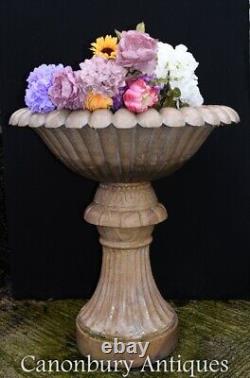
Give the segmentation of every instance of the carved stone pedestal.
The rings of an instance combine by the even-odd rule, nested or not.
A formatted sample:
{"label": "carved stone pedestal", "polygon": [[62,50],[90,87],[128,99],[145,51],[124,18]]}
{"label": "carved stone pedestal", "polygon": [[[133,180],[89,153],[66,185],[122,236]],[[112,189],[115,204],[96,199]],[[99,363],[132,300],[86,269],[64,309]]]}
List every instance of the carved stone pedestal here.
{"label": "carved stone pedestal", "polygon": [[[93,358],[108,360],[134,360],[133,366],[140,366],[148,355],[153,360],[163,358],[173,350],[177,342],[177,326],[178,320],[176,314],[172,308],[162,297],[156,286],[151,269],[149,255],[149,246],[152,240],[151,234],[155,225],[168,217],[164,206],[158,202],[153,189],[150,183],[130,183],[124,184],[100,184],[93,203],[85,210],[85,221],[97,225],[103,250],[103,258],[101,276],[95,292],[93,296],[80,312],[76,321],[78,347],[83,355],[89,355]],[[124,353],[119,355],[103,353],[101,347],[104,340],[113,343],[115,337],[124,342],[150,342],[145,357],[139,357],[139,353],[135,354]]]}

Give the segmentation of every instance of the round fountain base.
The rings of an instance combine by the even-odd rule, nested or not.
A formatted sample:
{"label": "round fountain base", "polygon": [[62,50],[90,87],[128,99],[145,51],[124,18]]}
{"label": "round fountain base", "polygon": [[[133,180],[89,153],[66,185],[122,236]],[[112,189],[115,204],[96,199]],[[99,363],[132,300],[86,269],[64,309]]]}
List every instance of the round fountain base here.
{"label": "round fountain base", "polygon": [[[152,363],[157,360],[161,360],[170,354],[176,347],[178,339],[178,319],[175,313],[171,323],[164,331],[154,335],[148,335],[139,340],[130,339],[130,340],[112,337],[101,337],[98,335],[93,334],[89,331],[81,328],[81,322],[79,318],[76,319],[76,338],[79,351],[85,356],[89,356],[93,359],[99,360],[107,361],[107,360],[111,361],[111,367],[115,361],[129,361],[133,360],[132,368],[142,366],[145,362],[146,358],[149,358]],[[144,346],[148,341],[148,346],[145,355],[141,356],[140,350],[135,353],[122,352],[124,353],[116,353],[115,351],[114,344],[118,341],[123,343],[125,346],[131,343],[137,344],[139,341]],[[103,345],[107,342],[111,344],[111,352],[106,354],[103,350]],[[118,364],[121,366],[122,362]]]}

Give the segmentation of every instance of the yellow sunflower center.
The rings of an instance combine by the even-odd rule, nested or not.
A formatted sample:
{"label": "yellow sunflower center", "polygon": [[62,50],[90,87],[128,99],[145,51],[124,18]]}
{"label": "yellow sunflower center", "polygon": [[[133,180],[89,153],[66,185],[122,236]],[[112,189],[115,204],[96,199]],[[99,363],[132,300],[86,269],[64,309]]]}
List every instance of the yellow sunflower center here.
{"label": "yellow sunflower center", "polygon": [[105,54],[111,55],[113,51],[114,52],[115,51],[111,48],[107,47],[104,48],[100,51]]}

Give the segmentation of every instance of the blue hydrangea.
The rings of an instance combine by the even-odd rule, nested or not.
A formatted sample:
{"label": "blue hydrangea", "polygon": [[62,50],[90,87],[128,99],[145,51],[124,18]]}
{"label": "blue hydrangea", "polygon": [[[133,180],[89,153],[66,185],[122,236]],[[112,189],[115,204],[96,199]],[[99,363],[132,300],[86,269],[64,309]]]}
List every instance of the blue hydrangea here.
{"label": "blue hydrangea", "polygon": [[33,70],[29,75],[27,79],[28,85],[25,96],[25,103],[28,108],[33,112],[40,112],[44,113],[49,112],[55,109],[55,105],[52,102],[48,94],[48,91],[52,84],[53,73],[64,68],[62,64],[57,65],[51,64],[49,65],[43,64]]}

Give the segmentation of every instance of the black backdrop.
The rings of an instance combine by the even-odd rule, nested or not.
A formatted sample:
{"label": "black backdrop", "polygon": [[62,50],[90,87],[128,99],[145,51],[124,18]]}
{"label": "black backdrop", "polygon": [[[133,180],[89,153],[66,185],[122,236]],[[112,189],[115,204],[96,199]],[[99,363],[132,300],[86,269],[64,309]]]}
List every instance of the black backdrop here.
{"label": "black backdrop", "polygon": [[248,95],[249,87],[248,64],[248,0],[213,0],[146,1],[46,0],[2,0],[0,4],[1,92],[1,106],[3,114],[6,169],[6,187],[14,296],[39,298],[60,297],[89,297],[93,291],[100,270],[101,256],[95,227],[87,224],[81,218],[83,210],[93,197],[96,184],[77,176],[69,171],[49,153],[46,147],[32,130],[7,127],[7,120],[12,111],[22,106],[26,75],[33,67],[43,63],[62,63],[74,66],[85,58],[90,43],[98,36],[112,32],[113,28],[128,29],[143,19],[149,32],[154,36],[174,44],[183,43],[187,45],[200,63],[198,73],[201,91],[207,103],[228,104],[239,111],[242,121],[239,126],[216,130],[197,154],[186,166],[172,176],[153,183],[159,198],[169,210],[169,220],[157,227],[151,251],[151,257],[154,274],[159,287],[164,296],[175,298],[193,297],[228,298],[249,296],[250,208],[250,125],[248,121]]}

